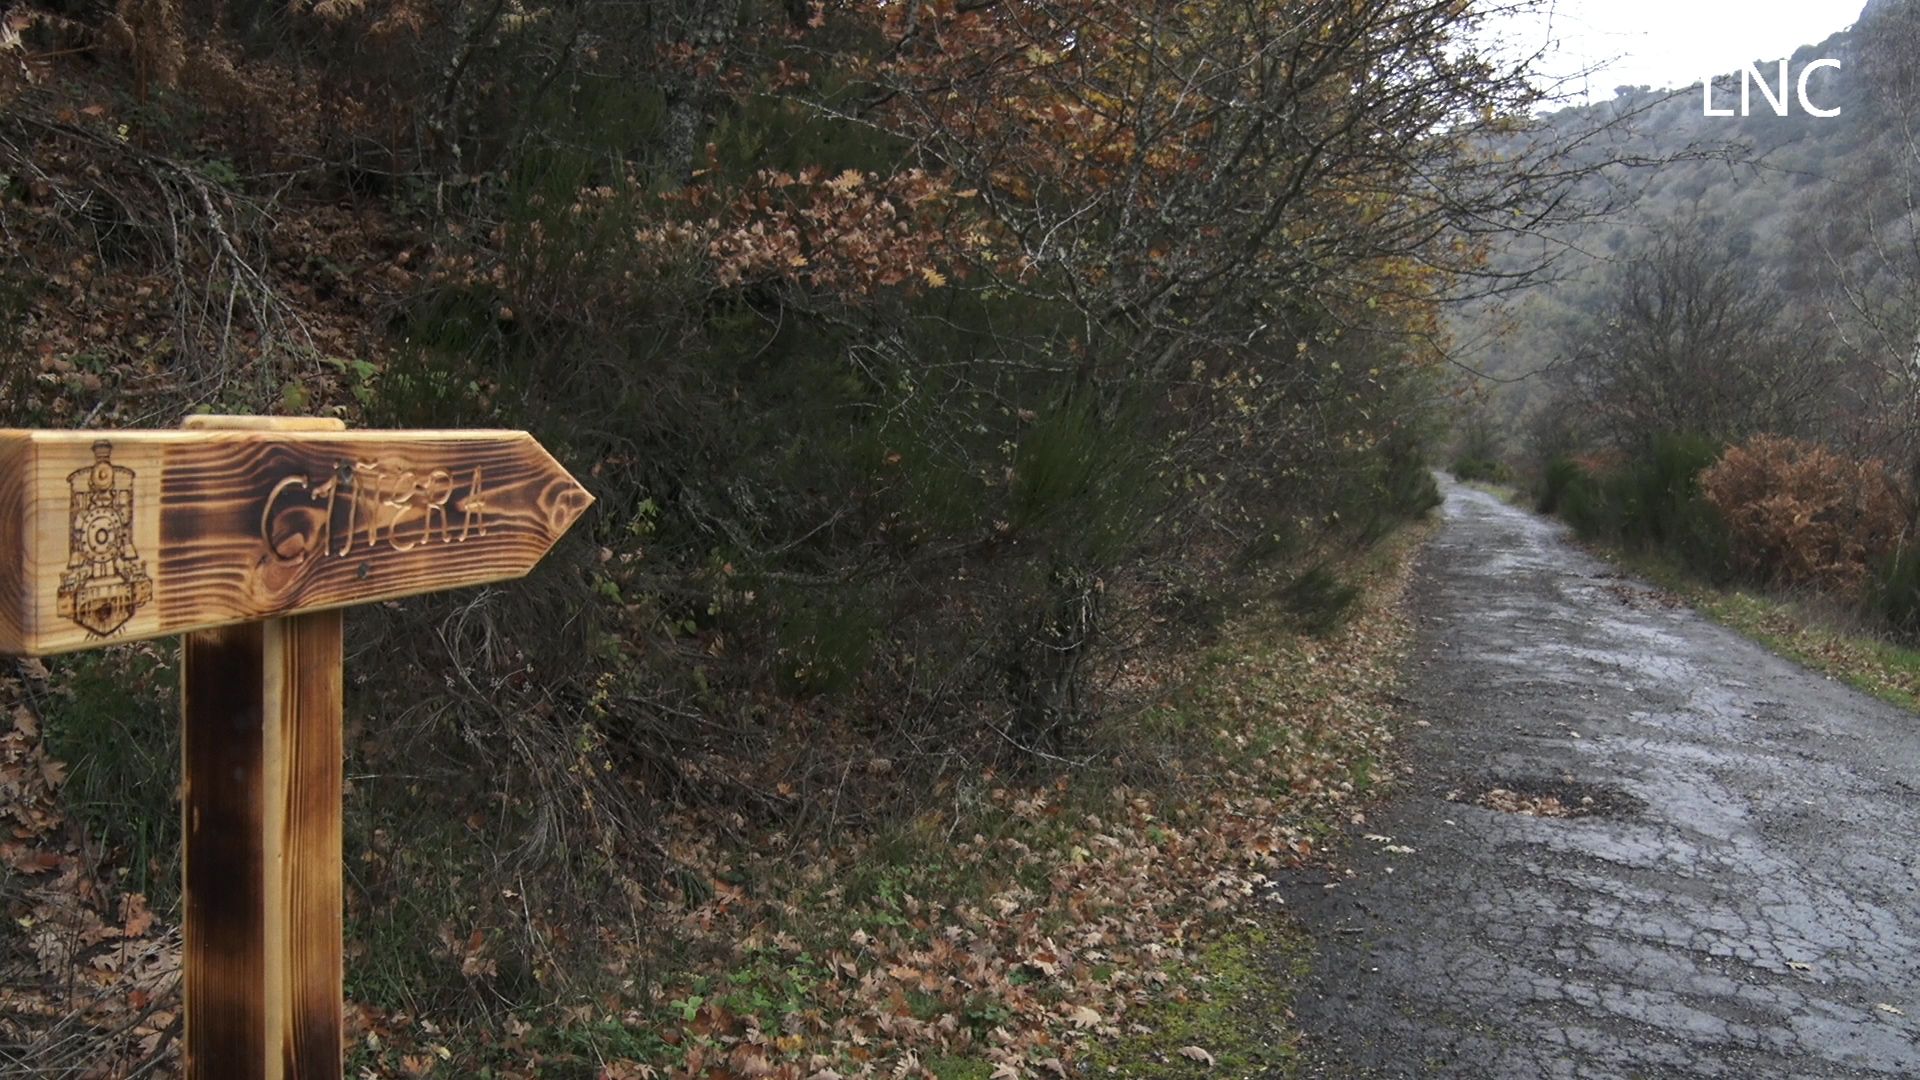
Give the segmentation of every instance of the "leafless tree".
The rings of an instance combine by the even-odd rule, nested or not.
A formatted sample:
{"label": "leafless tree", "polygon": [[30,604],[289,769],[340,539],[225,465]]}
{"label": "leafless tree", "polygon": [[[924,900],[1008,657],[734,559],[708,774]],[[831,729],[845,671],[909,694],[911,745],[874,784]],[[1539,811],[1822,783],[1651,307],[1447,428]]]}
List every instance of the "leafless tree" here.
{"label": "leafless tree", "polygon": [[1820,415],[1835,367],[1820,322],[1782,308],[1771,276],[1732,256],[1721,233],[1710,226],[1689,221],[1670,228],[1647,250],[1623,264],[1612,281],[1602,316],[1576,333],[1566,376],[1573,392],[1612,441],[1622,449],[1638,449],[1659,435],[1684,433],[1732,441],[1757,432],[1793,433],[1807,430]]}
{"label": "leafless tree", "polygon": [[1888,458],[1910,482],[1920,479],[1920,4],[1910,0],[1870,4],[1858,25],[1860,100],[1871,116],[1873,136],[1852,173],[1838,177],[1829,197],[1815,209],[1809,227],[1827,283],[1831,318],[1841,333],[1847,353],[1858,369],[1849,384],[1859,422],[1847,433],[1859,452]]}

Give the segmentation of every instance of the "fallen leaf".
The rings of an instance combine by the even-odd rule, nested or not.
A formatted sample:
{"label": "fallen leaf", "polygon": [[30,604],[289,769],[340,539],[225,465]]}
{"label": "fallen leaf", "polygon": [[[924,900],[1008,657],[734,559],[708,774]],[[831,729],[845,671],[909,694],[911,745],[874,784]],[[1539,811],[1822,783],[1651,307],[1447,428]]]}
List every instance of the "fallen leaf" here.
{"label": "fallen leaf", "polygon": [[1211,1068],[1215,1065],[1215,1059],[1208,1051],[1198,1046],[1189,1045],[1179,1049],[1178,1053],[1182,1056]]}

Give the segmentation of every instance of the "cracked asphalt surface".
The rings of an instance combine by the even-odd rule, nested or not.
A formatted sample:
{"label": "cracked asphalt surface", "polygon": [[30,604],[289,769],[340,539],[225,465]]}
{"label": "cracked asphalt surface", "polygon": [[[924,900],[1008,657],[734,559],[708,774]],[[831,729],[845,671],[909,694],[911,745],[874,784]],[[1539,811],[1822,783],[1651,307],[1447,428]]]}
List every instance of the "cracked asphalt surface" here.
{"label": "cracked asphalt surface", "polygon": [[[1447,484],[1443,526],[1423,557],[1412,595],[1418,629],[1407,680],[1409,726],[1401,744],[1414,775],[1351,836],[1342,874],[1303,872],[1276,882],[1278,894],[1319,944],[1295,1003],[1308,1077],[1656,1078],[1660,1077],[1920,1077],[1920,719],[1804,669],[1618,575],[1567,543],[1560,528],[1471,488]],[[1588,816],[1539,818],[1485,808],[1475,800],[1492,787],[1556,795]]]}

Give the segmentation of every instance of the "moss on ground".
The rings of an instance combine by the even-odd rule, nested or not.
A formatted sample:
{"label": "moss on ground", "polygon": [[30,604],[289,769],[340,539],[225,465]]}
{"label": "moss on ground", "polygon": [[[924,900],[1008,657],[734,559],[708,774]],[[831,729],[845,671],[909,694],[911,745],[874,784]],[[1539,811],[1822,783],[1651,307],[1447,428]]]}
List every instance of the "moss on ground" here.
{"label": "moss on ground", "polygon": [[994,1069],[992,1064],[978,1059],[941,1057],[927,1061],[927,1068],[940,1080],[991,1080]]}
{"label": "moss on ground", "polygon": [[1301,931],[1270,915],[1257,926],[1242,926],[1212,941],[1201,950],[1198,962],[1169,968],[1163,996],[1133,1014],[1130,1034],[1101,1047],[1089,1056],[1090,1073],[1148,1080],[1181,1080],[1185,1078],[1290,1077],[1297,1074],[1297,1034],[1290,1024],[1292,996],[1308,972],[1312,941]]}

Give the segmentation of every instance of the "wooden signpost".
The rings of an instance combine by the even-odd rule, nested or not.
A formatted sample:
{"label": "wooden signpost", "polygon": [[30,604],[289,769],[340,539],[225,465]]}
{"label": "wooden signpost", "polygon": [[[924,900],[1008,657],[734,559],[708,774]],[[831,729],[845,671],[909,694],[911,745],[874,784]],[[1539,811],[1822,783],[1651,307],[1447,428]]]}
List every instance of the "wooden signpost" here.
{"label": "wooden signpost", "polygon": [[0,654],[47,655],[167,635],[184,635],[182,701],[185,1074],[191,1080],[338,1080],[342,1067],[342,607],[524,576],[592,502],[591,496],[526,433],[510,431],[347,431],[339,421],[194,416],[178,431],[0,431]]}

